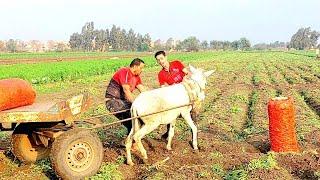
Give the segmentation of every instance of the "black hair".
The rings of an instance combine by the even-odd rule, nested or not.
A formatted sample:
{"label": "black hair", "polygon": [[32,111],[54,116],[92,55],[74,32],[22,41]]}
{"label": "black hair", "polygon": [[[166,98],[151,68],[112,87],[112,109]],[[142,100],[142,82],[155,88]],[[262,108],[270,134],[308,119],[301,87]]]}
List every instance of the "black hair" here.
{"label": "black hair", "polygon": [[145,64],[145,62],[139,58],[135,58],[135,60],[134,58],[130,64],[130,67],[138,66],[142,63]]}
{"label": "black hair", "polygon": [[161,55],[165,56],[166,56],[166,55],[165,51],[162,50],[155,53],[155,58],[159,55],[163,54]]}

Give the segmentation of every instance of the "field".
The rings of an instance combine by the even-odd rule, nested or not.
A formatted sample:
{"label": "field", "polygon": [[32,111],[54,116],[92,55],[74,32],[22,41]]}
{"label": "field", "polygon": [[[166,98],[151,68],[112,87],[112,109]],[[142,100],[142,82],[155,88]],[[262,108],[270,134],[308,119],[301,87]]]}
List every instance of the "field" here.
{"label": "field", "polygon": [[[198,139],[200,152],[194,152],[189,142],[191,138],[191,130],[181,118],[178,121],[173,142],[173,150],[169,153],[165,148],[166,143],[159,138],[164,132],[164,126],[147,136],[143,141],[149,156],[149,162],[144,164],[138,154],[133,157],[137,165],[132,167],[125,164],[125,148],[120,145],[125,133],[122,126],[97,130],[105,149],[105,158],[104,163],[99,173],[88,179],[241,179],[320,179],[320,60],[316,60],[313,54],[309,52],[277,52],[265,51],[231,52],[218,51],[218,52],[177,53],[169,54],[169,60],[180,59],[185,63],[208,70],[214,69],[215,73],[209,78],[202,112],[196,123],[199,130]],[[120,67],[125,66],[136,56],[141,57],[146,63],[146,68],[142,75],[143,83],[151,88],[157,88],[157,72],[161,69],[156,63],[152,54],[126,53],[103,54],[99,53],[86,54],[82,53],[69,54],[44,54],[37,60],[36,54],[30,54],[14,55],[10,54],[0,55],[0,62],[5,62],[0,65],[0,79],[12,77],[17,77],[25,79],[32,83],[38,93],[37,101],[60,100],[85,91],[90,92],[97,103],[85,116],[91,116],[105,112],[104,105],[100,103],[103,99],[106,86],[114,71]],[[290,96],[294,98],[296,125],[296,130],[301,153],[278,153],[270,152],[267,106],[269,99],[277,96]],[[49,160],[43,160],[34,165],[22,165],[10,154],[10,135],[0,132],[0,179],[18,179],[22,178],[33,179],[53,179],[57,178],[51,167]],[[115,121],[114,117],[102,117],[103,122]],[[168,157],[168,161],[159,163]]]}

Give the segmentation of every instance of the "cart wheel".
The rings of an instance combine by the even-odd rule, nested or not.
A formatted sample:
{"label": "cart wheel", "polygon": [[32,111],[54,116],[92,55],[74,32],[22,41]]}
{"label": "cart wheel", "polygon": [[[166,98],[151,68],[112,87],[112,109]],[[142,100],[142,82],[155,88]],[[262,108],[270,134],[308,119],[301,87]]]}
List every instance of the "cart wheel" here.
{"label": "cart wheel", "polygon": [[88,130],[82,129],[71,129],[62,134],[53,142],[52,147],[51,154],[50,158],[51,158],[52,165],[57,174],[64,179],[82,179],[89,176],[96,174],[99,170],[103,160],[103,149],[102,144],[98,136],[94,133]]}
{"label": "cart wheel", "polygon": [[43,145],[36,145],[33,138],[31,134],[31,130],[32,128],[22,124],[16,128],[12,135],[11,144],[12,142],[12,153],[22,162],[27,164],[36,162],[38,160],[43,159],[49,156],[50,152],[50,147],[46,147]]}

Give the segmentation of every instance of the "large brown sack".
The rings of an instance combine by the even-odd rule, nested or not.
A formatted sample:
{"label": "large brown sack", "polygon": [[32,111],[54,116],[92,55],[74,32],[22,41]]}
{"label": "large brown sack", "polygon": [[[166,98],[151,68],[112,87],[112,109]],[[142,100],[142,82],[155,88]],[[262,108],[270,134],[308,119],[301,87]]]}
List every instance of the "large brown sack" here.
{"label": "large brown sack", "polygon": [[0,111],[13,108],[32,104],[35,100],[36,94],[32,87],[28,82],[21,79],[15,78],[11,78],[13,79],[8,79],[0,80]]}

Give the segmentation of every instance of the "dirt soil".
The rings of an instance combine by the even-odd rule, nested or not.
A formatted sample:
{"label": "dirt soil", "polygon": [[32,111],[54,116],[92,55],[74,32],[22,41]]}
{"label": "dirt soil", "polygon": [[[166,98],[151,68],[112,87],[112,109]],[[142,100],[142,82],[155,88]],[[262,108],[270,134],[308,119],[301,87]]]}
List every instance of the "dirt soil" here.
{"label": "dirt soil", "polygon": [[[147,162],[142,160],[141,155],[137,152],[133,152],[133,159],[136,166],[129,166],[124,163],[119,165],[118,169],[122,174],[124,179],[154,179],[158,178],[163,179],[222,179],[227,173],[245,166],[249,164],[251,160],[261,158],[269,152],[270,146],[267,134],[254,136],[243,141],[237,141],[233,139],[231,133],[225,132],[213,124],[207,124],[205,127],[199,128],[198,138],[199,142],[199,151],[193,151],[191,143],[191,130],[185,133],[181,132],[176,132],[173,143],[173,151],[166,150],[166,142],[160,138],[164,132],[165,126],[161,126],[159,130],[154,133],[153,137],[147,137],[143,140],[143,144],[147,151],[149,158]],[[318,153],[320,153],[320,131],[315,131],[308,134],[306,138],[305,152],[297,154],[276,154],[277,168],[269,170],[267,169],[259,169],[252,171],[248,171],[247,178],[252,179],[319,179],[314,174],[320,170],[320,157]],[[114,136],[109,136],[103,143],[105,150],[105,156],[104,161],[108,163],[115,163],[121,157],[125,157],[125,149],[121,144],[122,139]],[[2,156],[10,151],[10,144],[9,140],[1,140],[0,145],[0,173],[8,170],[7,167],[7,162],[13,160],[12,155]],[[32,170],[25,166],[13,168],[13,172],[18,172],[25,171],[32,174]],[[218,174],[212,170],[212,165],[219,165],[222,169],[222,174]],[[58,177],[47,172],[43,172],[42,177],[46,177],[53,179]],[[107,131],[116,131],[123,127],[116,127],[113,129],[107,129]],[[45,97],[40,97],[41,101],[54,96],[50,95]],[[202,123],[206,119],[201,119],[196,123]],[[54,97],[58,98],[63,95],[58,94]],[[160,163],[167,158],[169,158],[166,162]]]}

